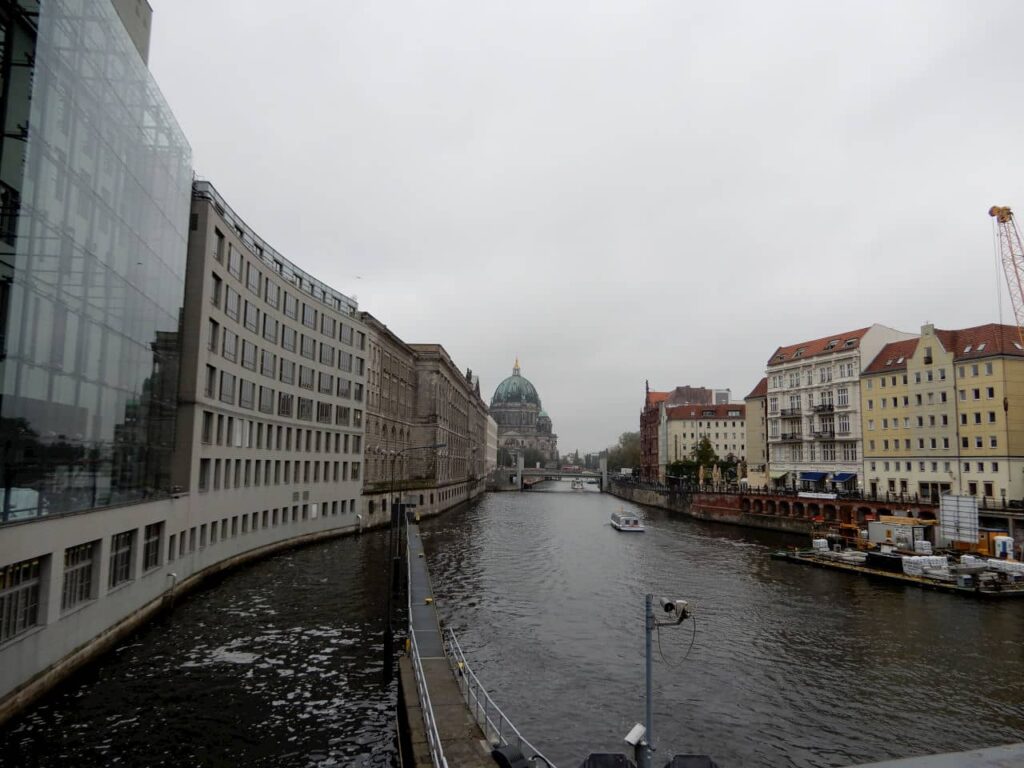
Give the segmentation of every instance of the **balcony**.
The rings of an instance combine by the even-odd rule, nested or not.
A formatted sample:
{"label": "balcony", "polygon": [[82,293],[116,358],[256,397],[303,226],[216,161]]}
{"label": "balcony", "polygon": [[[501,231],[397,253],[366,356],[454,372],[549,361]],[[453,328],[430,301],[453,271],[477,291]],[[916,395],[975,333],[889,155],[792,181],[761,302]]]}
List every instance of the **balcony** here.
{"label": "balcony", "polygon": [[780,415],[785,418],[797,417],[801,416],[801,408],[781,408],[780,411]]}
{"label": "balcony", "polygon": [[798,432],[794,433],[780,433],[779,439],[784,442],[791,442],[802,441],[803,437],[801,433]]}
{"label": "balcony", "polygon": [[834,411],[834,405],[831,403],[826,403],[824,404],[820,404],[813,406],[813,413],[830,413]]}
{"label": "balcony", "polygon": [[834,439],[836,433],[834,429],[820,429],[812,431],[812,434],[815,439]]}

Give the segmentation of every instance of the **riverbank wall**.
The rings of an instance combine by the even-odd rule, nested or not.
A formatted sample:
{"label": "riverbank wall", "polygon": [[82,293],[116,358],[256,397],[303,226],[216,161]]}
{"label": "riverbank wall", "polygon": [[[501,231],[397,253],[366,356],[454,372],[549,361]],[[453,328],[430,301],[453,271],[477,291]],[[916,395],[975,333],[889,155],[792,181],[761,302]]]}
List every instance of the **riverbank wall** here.
{"label": "riverbank wall", "polygon": [[[188,494],[176,498],[5,525],[0,541],[0,562],[13,562],[31,557],[39,563],[30,577],[36,581],[37,624],[0,645],[0,725],[23,711],[67,677],[99,657],[210,578],[285,550],[387,526],[390,517],[381,506],[372,513],[355,498],[349,505],[300,503],[270,510],[258,509],[208,524],[201,521]],[[478,498],[486,489],[482,481],[425,490],[420,517],[432,517]],[[77,588],[89,591],[89,599],[70,609],[63,608],[69,586],[64,554],[84,542],[92,543],[87,580]],[[111,536],[134,530],[128,578],[111,587]],[[147,562],[145,543],[152,525],[160,525],[156,563]]]}
{"label": "riverbank wall", "polygon": [[810,535],[812,523],[809,519],[793,518],[753,511],[753,504],[745,509],[743,498],[735,494],[701,493],[689,495],[658,489],[626,484],[610,483],[608,492],[618,497],[635,503],[659,508],[698,519],[753,528],[805,535]]}

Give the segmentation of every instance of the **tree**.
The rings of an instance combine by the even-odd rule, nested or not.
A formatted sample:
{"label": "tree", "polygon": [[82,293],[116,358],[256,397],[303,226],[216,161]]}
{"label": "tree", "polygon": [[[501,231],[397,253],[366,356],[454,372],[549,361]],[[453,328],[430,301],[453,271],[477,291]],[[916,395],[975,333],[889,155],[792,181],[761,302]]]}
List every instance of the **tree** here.
{"label": "tree", "polygon": [[620,435],[617,445],[610,447],[607,452],[609,471],[616,471],[624,467],[631,468],[639,468],[641,461],[640,438],[640,432],[625,432]]}
{"label": "tree", "polygon": [[696,464],[709,468],[720,461],[709,439],[705,435],[694,447],[691,453],[692,459]]}

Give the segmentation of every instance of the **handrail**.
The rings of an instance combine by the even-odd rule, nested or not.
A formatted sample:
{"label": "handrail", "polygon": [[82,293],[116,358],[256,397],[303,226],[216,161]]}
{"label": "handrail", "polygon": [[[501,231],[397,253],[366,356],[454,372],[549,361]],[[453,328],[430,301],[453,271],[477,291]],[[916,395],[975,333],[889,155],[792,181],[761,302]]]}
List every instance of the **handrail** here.
{"label": "handrail", "polygon": [[407,586],[409,649],[409,653],[413,668],[417,687],[423,720],[432,762],[435,768],[448,768],[448,763],[444,755],[443,748],[431,702],[426,682],[412,621],[413,611],[412,612],[411,547],[409,542],[410,530],[406,524]]}
{"label": "handrail", "polygon": [[530,761],[535,764],[538,759],[550,768],[557,767],[523,736],[493,700],[470,667],[453,630],[449,627],[446,631],[447,656],[473,718],[483,730],[488,741],[510,746],[514,743],[524,754],[531,753]]}

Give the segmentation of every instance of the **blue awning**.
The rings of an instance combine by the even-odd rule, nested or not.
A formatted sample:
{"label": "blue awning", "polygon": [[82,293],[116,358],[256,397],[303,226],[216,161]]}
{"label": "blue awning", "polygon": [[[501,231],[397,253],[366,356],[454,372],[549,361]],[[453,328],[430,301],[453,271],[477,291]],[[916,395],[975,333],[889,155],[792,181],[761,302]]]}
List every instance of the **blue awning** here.
{"label": "blue awning", "polygon": [[806,471],[800,473],[800,481],[812,481],[816,482],[824,479],[826,475],[826,472]]}
{"label": "blue awning", "polygon": [[856,478],[856,473],[841,472],[834,475],[832,479],[833,483],[844,483]]}

